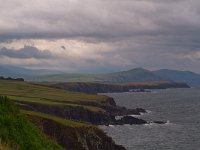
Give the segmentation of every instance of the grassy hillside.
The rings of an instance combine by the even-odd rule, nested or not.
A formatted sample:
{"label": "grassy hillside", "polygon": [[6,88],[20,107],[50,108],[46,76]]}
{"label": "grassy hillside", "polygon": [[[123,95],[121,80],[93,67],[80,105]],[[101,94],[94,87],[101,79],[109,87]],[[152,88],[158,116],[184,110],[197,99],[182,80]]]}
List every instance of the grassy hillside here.
{"label": "grassy hillside", "polygon": [[116,145],[110,137],[106,136],[107,135],[95,126],[88,123],[83,122],[74,120],[61,118],[56,116],[39,112],[24,110],[19,111],[12,101],[5,97],[0,96],[0,150],[65,150],[87,150],[91,149],[100,150],[126,150],[121,146]]}
{"label": "grassy hillside", "polygon": [[19,111],[12,103],[7,97],[4,97],[0,96],[0,134],[1,144],[2,149],[9,149],[9,148],[17,150],[17,149],[22,150],[48,150],[62,150],[63,148],[54,142],[48,139],[47,138],[43,133],[34,126],[27,120],[25,119],[23,115],[21,115]]}
{"label": "grassy hillside", "polygon": [[21,110],[21,114],[22,113],[29,116],[36,116],[42,118],[49,119],[64,125],[67,126],[77,127],[88,126],[93,126],[87,123],[73,120],[69,120],[54,116],[55,115],[51,115],[39,112],[28,111],[26,110]]}
{"label": "grassy hillside", "polygon": [[92,95],[81,93],[74,92],[70,92],[58,89],[52,88],[47,87],[39,85],[35,85],[30,83],[17,81],[12,81],[0,80],[0,94],[5,95],[19,96],[33,98],[39,98],[42,100],[50,100],[60,102],[72,102],[77,101],[75,102],[86,101],[90,102],[93,101],[105,101],[107,97],[105,96]]}
{"label": "grassy hillside", "polygon": [[102,102],[106,101],[107,97],[105,96],[93,95],[82,93],[74,92],[70,92],[58,89],[43,86],[39,85],[35,85],[30,83],[18,81],[16,81],[0,80],[0,94],[8,96],[10,99],[19,102],[25,102],[38,103],[43,105],[56,106],[62,106],[81,107],[93,111],[104,111],[103,109],[93,106],[80,105],[76,103],[83,102],[93,102],[95,103]]}

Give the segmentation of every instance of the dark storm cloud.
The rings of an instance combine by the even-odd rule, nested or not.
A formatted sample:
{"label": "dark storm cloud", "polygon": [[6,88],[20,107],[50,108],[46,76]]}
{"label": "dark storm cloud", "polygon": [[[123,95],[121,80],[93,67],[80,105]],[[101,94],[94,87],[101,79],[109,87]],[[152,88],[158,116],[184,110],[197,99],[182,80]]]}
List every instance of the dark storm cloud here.
{"label": "dark storm cloud", "polygon": [[81,38],[85,40],[96,41],[102,41],[125,40],[128,38],[136,39],[143,37],[143,42],[148,42],[146,37],[151,37],[158,41],[163,40],[162,43],[167,45],[171,41],[176,44],[185,44],[195,46],[193,42],[199,43],[200,27],[200,13],[199,9],[200,5],[200,1],[196,0],[189,1],[187,0],[125,0],[81,0],[83,1],[75,0],[60,0],[56,1],[52,0],[37,1],[33,0],[28,1],[22,0],[11,1],[11,0],[2,1],[0,8],[0,40],[3,41],[7,39],[12,39],[41,38],[47,39],[52,38]]}
{"label": "dark storm cloud", "polygon": [[6,56],[12,58],[16,58],[25,59],[29,58],[44,59],[48,59],[56,57],[57,56],[53,56],[53,55],[50,51],[46,50],[44,50],[42,51],[34,47],[30,46],[26,46],[23,48],[18,50],[3,48],[0,49],[0,57],[2,56]]}
{"label": "dark storm cloud", "polygon": [[10,38],[65,38],[88,37],[99,39],[121,38],[143,36],[153,36],[166,34],[169,35],[186,36],[188,32],[196,34],[200,32],[199,29],[200,22],[199,15],[200,14],[199,10],[200,2],[197,0],[190,1],[184,0],[133,0],[81,0],[83,1],[75,0],[59,0],[55,2],[54,0],[37,1],[33,0],[28,1],[22,0],[13,1],[10,0],[1,2],[0,11],[1,16],[0,27],[1,38],[9,39]]}

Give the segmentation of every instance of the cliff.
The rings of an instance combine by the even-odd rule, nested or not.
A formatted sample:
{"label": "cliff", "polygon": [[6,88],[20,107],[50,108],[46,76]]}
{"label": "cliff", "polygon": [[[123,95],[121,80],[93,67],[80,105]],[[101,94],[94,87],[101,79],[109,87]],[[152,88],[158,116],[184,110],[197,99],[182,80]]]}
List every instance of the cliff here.
{"label": "cliff", "polygon": [[[62,118],[69,119],[77,120],[91,123],[95,125],[104,125],[115,124],[119,124],[117,120],[116,121],[115,116],[120,116],[131,115],[135,114],[136,115],[140,115],[140,112],[145,112],[145,110],[140,108],[132,109],[126,109],[125,107],[121,107],[116,105],[113,99],[108,97],[108,98],[107,102],[103,102],[99,103],[95,102],[82,102],[72,103],[75,104],[82,104],[77,106],[71,105],[62,105],[46,105],[38,103],[28,102],[16,101],[16,103],[22,108],[20,109],[27,110],[37,112],[42,112],[42,113],[54,115]],[[96,111],[89,109],[83,107],[86,106],[95,106],[96,108],[100,108],[103,110],[101,111]],[[120,124],[124,124],[121,121]]]}
{"label": "cliff", "polygon": [[31,115],[27,116],[32,123],[33,123],[43,131],[50,138],[55,140],[59,144],[63,147],[68,150],[125,150],[125,148],[121,146],[115,144],[113,140],[109,137],[102,131],[96,127],[91,125],[87,125],[75,126],[65,125],[50,119],[40,117]]}

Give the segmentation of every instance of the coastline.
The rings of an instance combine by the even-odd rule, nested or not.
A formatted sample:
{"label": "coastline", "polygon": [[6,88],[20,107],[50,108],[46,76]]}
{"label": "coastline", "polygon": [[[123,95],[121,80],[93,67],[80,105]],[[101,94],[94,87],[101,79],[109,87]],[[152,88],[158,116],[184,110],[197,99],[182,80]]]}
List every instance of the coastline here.
{"label": "coastline", "polygon": [[[142,113],[147,113],[146,109],[140,108],[130,109],[117,105],[115,101],[112,97],[100,95],[74,92],[71,92],[57,88],[57,89],[51,87],[20,81],[8,81],[2,80],[1,89],[1,94],[7,95],[15,104],[19,106],[20,110],[26,112],[25,114],[30,120],[33,124],[38,122],[38,124],[34,124],[45,133],[46,133],[49,138],[53,139],[57,139],[57,142],[62,144],[67,149],[72,144],[81,146],[76,150],[89,149],[94,149],[94,146],[100,144],[100,148],[96,150],[115,150],[118,148],[124,150],[122,146],[117,146],[112,139],[107,136],[103,131],[97,128],[98,125],[120,125],[131,124],[139,125],[151,123],[137,117]],[[73,132],[73,141],[66,143],[62,141],[63,137],[71,137],[67,133],[68,130]],[[158,121],[153,122],[160,124],[164,124],[164,122]],[[123,116],[119,119],[116,119],[116,116]],[[64,125],[59,125],[67,121],[68,123]],[[94,140],[92,146],[89,141]],[[79,124],[79,126],[74,126],[72,129],[71,126]],[[107,139],[110,139],[108,143],[106,143]],[[81,145],[79,142],[79,145],[77,141],[81,142]],[[131,116],[136,114],[137,116]],[[83,134],[79,134],[80,131]]]}
{"label": "coastline", "polygon": [[110,84],[103,83],[85,82],[74,82],[56,83],[51,83],[49,84],[45,83],[42,85],[69,91],[81,92],[93,94],[102,93],[117,93],[135,91],[141,91],[145,90],[148,91],[152,89],[159,89],[178,88],[190,88],[190,86],[188,84],[179,82],[159,81],[161,82],[139,82],[133,83],[135,82],[129,83],[112,83],[114,84],[108,83]]}

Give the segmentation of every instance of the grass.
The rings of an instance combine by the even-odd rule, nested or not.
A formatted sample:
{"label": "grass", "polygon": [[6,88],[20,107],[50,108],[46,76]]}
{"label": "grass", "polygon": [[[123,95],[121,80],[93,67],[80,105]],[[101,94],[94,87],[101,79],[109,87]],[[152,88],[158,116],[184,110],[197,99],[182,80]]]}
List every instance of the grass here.
{"label": "grass", "polygon": [[64,125],[67,126],[79,127],[84,126],[90,126],[88,125],[92,126],[90,124],[81,122],[82,121],[77,121],[73,120],[65,119],[55,116],[43,113],[30,111],[25,110],[21,110],[22,113],[26,115],[35,116],[42,118],[49,119]]}
{"label": "grass", "polygon": [[[4,97],[0,96],[0,134],[1,144],[0,142],[1,147],[5,149],[6,147],[8,150],[8,144],[11,149],[16,150],[63,150],[63,148],[53,141],[48,139],[43,133],[29,122],[20,112],[10,100],[6,97]],[[6,145],[3,143],[7,143]]]}
{"label": "grass", "polygon": [[88,94],[76,92],[71,92],[63,90],[47,87],[41,85],[37,85],[26,82],[14,81],[10,81],[0,80],[0,94],[8,96],[11,100],[26,102],[39,103],[39,104],[57,106],[64,106],[83,107],[91,111],[100,112],[104,112],[104,110],[100,108],[93,106],[88,106],[76,104],[72,104],[70,103],[85,102],[102,102],[106,100],[108,98],[105,96]]}
{"label": "grass", "polygon": [[81,101],[92,102],[97,102],[104,101],[108,98],[106,96],[102,96],[89,94],[75,92],[71,92],[63,90],[47,87],[39,85],[35,85],[27,82],[13,81],[0,80],[0,94],[5,95],[19,96],[28,97],[38,98],[43,99],[47,99],[55,101],[77,102],[83,102]]}
{"label": "grass", "polygon": [[92,106],[88,106],[75,104],[69,104],[62,102],[58,102],[50,101],[46,99],[36,98],[29,97],[15,96],[8,96],[10,99],[14,101],[25,102],[38,103],[43,105],[54,106],[67,106],[71,107],[69,106],[74,107],[83,107],[85,109],[89,109],[87,110],[98,112],[103,112],[106,110],[96,107]]}

